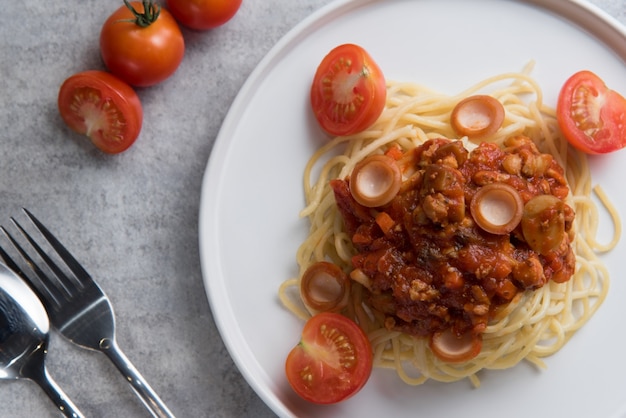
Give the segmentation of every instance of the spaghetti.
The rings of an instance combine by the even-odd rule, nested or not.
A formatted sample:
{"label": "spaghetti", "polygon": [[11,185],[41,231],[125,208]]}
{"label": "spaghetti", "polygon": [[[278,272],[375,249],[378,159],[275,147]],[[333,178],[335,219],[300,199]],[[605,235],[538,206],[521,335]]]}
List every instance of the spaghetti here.
{"label": "spaghetti", "polygon": [[[477,374],[482,369],[509,369],[524,359],[543,368],[542,358],[557,352],[578,329],[588,321],[605,299],[609,285],[609,273],[597,255],[614,248],[621,234],[621,224],[618,214],[600,187],[592,188],[589,168],[584,154],[569,147],[559,130],[554,110],[544,105],[541,87],[529,76],[530,66],[522,72],[502,74],[489,78],[454,96],[441,94],[414,83],[389,82],[386,107],[376,123],[364,132],[351,136],[335,138],[322,147],[311,158],[304,170],[304,188],[306,206],[301,213],[311,224],[309,234],[298,250],[299,277],[286,280],[279,289],[280,299],[289,310],[305,320],[311,315],[299,297],[299,278],[312,263],[325,260],[339,265],[349,272],[355,251],[336,203],[330,180],[347,178],[357,163],[367,156],[384,152],[391,147],[399,147],[405,152],[435,138],[456,138],[449,121],[452,110],[458,101],[475,94],[488,94],[501,102],[505,109],[505,117],[502,127],[488,140],[499,144],[511,137],[521,135],[531,138],[540,150],[553,156],[565,171],[570,191],[567,202],[575,211],[573,251],[576,255],[576,269],[571,279],[563,283],[550,281],[538,289],[524,291],[506,305],[490,320],[482,334],[482,350],[475,358],[462,363],[447,363],[434,356],[428,345],[428,339],[385,328],[383,314],[367,304],[364,295],[366,289],[353,282],[349,304],[342,312],[356,321],[368,333],[374,352],[374,366],[395,369],[402,380],[411,385],[418,385],[429,379],[446,382],[468,378],[476,387],[480,384]],[[615,234],[609,243],[603,244],[596,240],[599,216],[592,191],[606,209],[614,225]],[[468,149],[474,146],[463,137]]]}

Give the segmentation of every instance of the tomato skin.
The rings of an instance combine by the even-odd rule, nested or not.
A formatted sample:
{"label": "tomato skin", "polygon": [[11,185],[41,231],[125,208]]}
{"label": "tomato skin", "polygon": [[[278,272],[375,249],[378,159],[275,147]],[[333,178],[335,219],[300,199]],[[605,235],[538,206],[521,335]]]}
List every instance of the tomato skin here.
{"label": "tomato skin", "polygon": [[114,154],[119,153],[129,148],[136,140],[141,130],[143,118],[143,109],[139,98],[131,86],[109,73],[95,70],[75,74],[66,79],[60,88],[58,96],[58,109],[63,120],[72,130],[89,137],[97,148],[106,153]]}
{"label": "tomato skin", "polygon": [[316,118],[320,125],[327,133],[337,136],[351,135],[365,130],[376,121],[384,109],[386,98],[386,81],[380,68],[366,51],[361,47],[354,44],[342,44],[330,51],[323,59],[318,67],[311,87],[310,100]]}
{"label": "tomato skin", "polygon": [[288,355],[285,368],[288,381],[296,393],[305,400],[320,404],[332,404],[347,399],[355,394],[365,385],[371,373],[373,361],[371,345],[366,335],[356,323],[346,317],[336,313],[325,312],[316,315],[309,319],[304,327],[300,342]]}
{"label": "tomato skin", "polygon": [[[103,25],[100,36],[100,49],[102,58],[106,66],[110,71],[121,79],[134,86],[145,87],[154,85],[163,81],[172,75],[180,65],[184,56],[185,46],[183,36],[178,25],[173,17],[167,10],[160,8],[160,13],[157,19],[146,27],[142,27],[134,23],[135,17],[128,7],[123,5],[110,16]],[[144,13],[143,3],[135,1],[130,3],[137,12]]]}
{"label": "tomato skin", "polygon": [[197,30],[208,30],[223,25],[233,17],[241,6],[242,0],[167,0],[167,6],[171,13],[179,23],[189,28]]}
{"label": "tomato skin", "polygon": [[600,154],[612,152],[626,147],[626,99],[618,93],[608,88],[602,80],[593,72],[584,70],[574,74],[565,82],[560,92],[557,104],[557,119],[562,132],[571,145],[584,152],[591,154]]}

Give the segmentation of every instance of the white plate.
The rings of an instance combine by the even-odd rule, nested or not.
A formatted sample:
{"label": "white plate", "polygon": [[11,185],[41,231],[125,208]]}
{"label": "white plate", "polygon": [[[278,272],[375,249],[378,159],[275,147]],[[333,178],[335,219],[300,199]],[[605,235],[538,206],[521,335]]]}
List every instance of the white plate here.
{"label": "white plate", "polygon": [[[569,0],[519,1],[495,0],[372,0],[368,1],[340,1],[318,11],[295,28],[274,47],[248,79],[233,104],[219,134],[205,174],[200,212],[200,245],[205,286],[219,330],[232,357],[252,388],[280,416],[437,417],[469,416],[494,417],[616,417],[625,415],[626,369],[624,319],[626,315],[626,282],[620,275],[619,253],[624,254],[624,242],[606,258],[613,279],[609,297],[595,317],[557,354],[547,359],[548,369],[542,372],[525,363],[506,371],[490,371],[481,375],[482,387],[473,390],[468,381],[446,384],[432,382],[416,387],[406,386],[391,371],[375,370],[366,387],[352,399],[335,406],[319,407],[302,401],[290,390],[284,375],[284,359],[298,340],[302,323],[281,307],[276,295],[280,282],[296,274],[295,251],[307,232],[307,221],[297,217],[304,204],[301,182],[305,162],[324,139],[311,114],[308,102],[309,85],[319,61],[332,47],[349,42],[360,44],[376,59],[388,79],[416,81],[451,95],[482,79],[498,73],[520,70],[530,60],[537,61],[533,74],[545,91],[545,102],[554,105],[560,86],[571,73],[584,68],[594,71],[616,90],[626,93],[626,30],[610,17],[584,2]],[[626,207],[626,196],[623,192],[626,150],[591,160],[595,183],[600,183],[624,215]],[[613,226],[604,222],[605,234]]]}

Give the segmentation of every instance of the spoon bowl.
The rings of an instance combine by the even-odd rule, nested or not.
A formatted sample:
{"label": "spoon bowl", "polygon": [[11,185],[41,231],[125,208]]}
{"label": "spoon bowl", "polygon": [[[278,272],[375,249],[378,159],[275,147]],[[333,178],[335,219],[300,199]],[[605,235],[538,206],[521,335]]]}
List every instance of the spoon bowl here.
{"label": "spoon bowl", "polygon": [[37,383],[65,416],[78,418],[83,416],[49,375],[45,366],[45,359],[49,338],[49,322],[45,309],[36,295],[20,277],[0,262],[0,380],[28,379]]}

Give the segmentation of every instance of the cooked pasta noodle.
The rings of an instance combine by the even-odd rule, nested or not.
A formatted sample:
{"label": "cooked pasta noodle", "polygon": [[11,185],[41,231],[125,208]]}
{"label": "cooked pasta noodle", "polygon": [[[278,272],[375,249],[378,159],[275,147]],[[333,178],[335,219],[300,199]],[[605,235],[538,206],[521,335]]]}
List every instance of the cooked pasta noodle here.
{"label": "cooked pasta noodle", "polygon": [[[621,222],[618,214],[599,185],[594,188],[585,155],[568,146],[559,130],[554,110],[544,104],[541,88],[529,75],[531,64],[523,72],[503,74],[489,78],[454,96],[444,95],[414,83],[389,82],[386,106],[378,121],[364,132],[350,136],[334,138],[312,155],[304,171],[304,190],[306,205],[300,215],[309,219],[311,225],[309,234],[296,253],[301,276],[312,263],[324,260],[336,263],[349,271],[354,253],[349,235],[345,231],[328,180],[348,177],[356,163],[368,155],[382,152],[393,144],[407,151],[433,138],[456,138],[449,122],[451,111],[460,100],[473,94],[488,94],[499,100],[505,108],[505,119],[501,128],[490,140],[498,143],[511,136],[523,134],[533,139],[541,151],[553,155],[564,169],[570,189],[568,203],[575,211],[573,248],[576,255],[576,269],[572,278],[564,283],[549,282],[539,289],[520,293],[493,318],[482,335],[483,343],[481,354],[471,360],[460,364],[445,363],[433,355],[428,346],[428,340],[386,329],[383,324],[384,317],[367,305],[362,297],[363,287],[352,285],[351,302],[343,313],[357,321],[368,335],[372,344],[375,366],[395,369],[402,380],[411,385],[421,384],[429,379],[446,382],[468,378],[476,386],[480,385],[477,374],[480,370],[509,368],[524,360],[544,368],[543,358],[557,352],[582,325],[586,323],[605,299],[609,286],[609,273],[597,254],[615,248],[621,234]],[[311,315],[299,299],[299,278],[292,278],[282,284],[278,292],[286,308],[305,320]],[[614,225],[614,235],[608,243],[599,243],[596,238],[599,216],[593,193],[607,212]]]}

